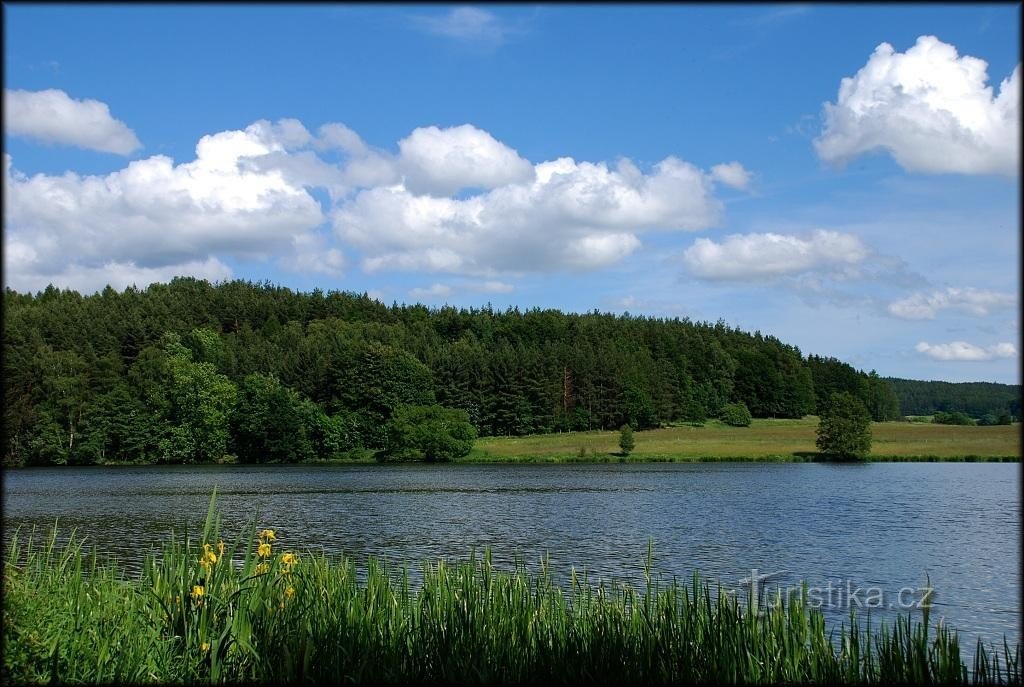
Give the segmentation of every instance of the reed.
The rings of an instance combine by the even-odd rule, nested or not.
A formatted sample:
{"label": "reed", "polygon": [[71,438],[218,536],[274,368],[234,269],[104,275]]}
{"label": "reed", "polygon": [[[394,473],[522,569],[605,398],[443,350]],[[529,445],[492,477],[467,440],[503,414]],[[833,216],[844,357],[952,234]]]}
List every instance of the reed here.
{"label": "reed", "polygon": [[963,661],[957,632],[944,626],[929,629],[927,611],[920,622],[901,616],[892,628],[861,629],[857,618],[830,634],[821,611],[808,605],[806,592],[754,608],[695,576],[686,583],[661,581],[653,574],[648,557],[643,588],[595,583],[573,572],[565,589],[555,583],[546,562],[533,574],[520,565],[510,572],[494,569],[488,552],[453,565],[443,561],[424,563],[415,583],[406,567],[395,568],[372,558],[361,572],[350,558],[284,551],[272,530],[249,529],[252,535],[230,547],[220,542],[213,498],[200,540],[168,541],[161,551],[148,554],[142,573],[130,579],[83,550],[79,539],[58,546],[55,529],[43,542],[15,535],[4,563],[4,683],[72,682],[137,683],[197,682],[518,683],[877,683],[1021,684],[1020,649],[1005,642],[998,648],[978,643],[970,670]]}

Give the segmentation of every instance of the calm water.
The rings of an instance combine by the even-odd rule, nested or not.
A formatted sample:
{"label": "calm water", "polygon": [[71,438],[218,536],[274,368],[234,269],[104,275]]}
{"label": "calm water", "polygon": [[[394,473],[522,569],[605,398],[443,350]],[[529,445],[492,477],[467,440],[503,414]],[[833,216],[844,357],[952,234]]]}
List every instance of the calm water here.
{"label": "calm water", "polygon": [[[228,541],[259,511],[258,527],[274,527],[283,547],[343,552],[361,562],[370,554],[395,562],[461,558],[490,546],[494,563],[509,568],[518,559],[534,569],[545,553],[560,580],[572,567],[606,581],[641,581],[648,540],[653,540],[655,570],[665,578],[688,578],[694,570],[733,589],[756,568],[759,575],[772,574],[761,586],[789,588],[804,579],[817,593],[831,622],[846,620],[851,605],[867,608],[917,602],[927,573],[935,589],[933,613],[959,629],[964,640],[1020,642],[1020,467],[1016,464],[704,464],[618,465],[387,465],[292,467],[169,467],[28,469],[4,472],[3,520],[5,542],[15,525],[51,527],[56,518],[65,534],[72,528],[134,572],[145,550],[175,531],[201,528],[212,488],[216,485]],[[894,611],[874,608],[871,619],[891,622]]]}

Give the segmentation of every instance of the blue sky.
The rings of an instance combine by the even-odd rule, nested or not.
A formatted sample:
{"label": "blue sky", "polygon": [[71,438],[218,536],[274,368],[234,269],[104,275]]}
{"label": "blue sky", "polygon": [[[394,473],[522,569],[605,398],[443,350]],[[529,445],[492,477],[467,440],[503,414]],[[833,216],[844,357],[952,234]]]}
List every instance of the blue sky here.
{"label": "blue sky", "polygon": [[190,274],[210,279],[265,279],[299,289],[366,291],[386,302],[541,307],[725,321],[885,375],[929,379],[1019,382],[1020,6],[1011,5],[549,5],[71,6],[14,4],[4,6],[5,285],[32,292],[52,283],[86,292]]}

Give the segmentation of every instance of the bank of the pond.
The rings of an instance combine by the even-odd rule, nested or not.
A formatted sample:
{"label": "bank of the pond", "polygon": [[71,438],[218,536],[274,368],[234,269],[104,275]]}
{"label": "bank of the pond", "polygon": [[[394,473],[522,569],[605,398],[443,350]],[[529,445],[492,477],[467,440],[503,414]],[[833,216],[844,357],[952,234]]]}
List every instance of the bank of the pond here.
{"label": "bank of the pond", "polygon": [[644,587],[596,584],[574,576],[566,590],[553,583],[549,571],[497,571],[487,555],[457,564],[423,564],[421,583],[410,585],[408,573],[371,560],[363,571],[347,558],[293,553],[268,529],[253,534],[240,547],[223,544],[210,517],[201,539],[188,549],[171,543],[147,563],[141,575],[128,579],[84,554],[79,544],[16,539],[5,560],[3,583],[4,654],[3,683],[83,682],[104,683],[237,682],[386,683],[709,684],[736,683],[774,684],[1021,683],[1020,647],[978,645],[971,666],[964,663],[956,630],[942,625],[929,631],[927,606],[922,617],[900,616],[894,628],[866,630],[855,618],[835,636],[827,632],[824,618],[803,593],[752,609],[752,600],[718,592],[695,575],[689,583],[663,584],[648,572]]}
{"label": "bank of the pond", "polygon": [[[800,419],[755,419],[749,427],[732,427],[713,419],[700,426],[682,425],[635,432],[635,449],[626,457],[620,455],[618,431],[571,432],[513,437],[485,437],[477,440],[473,450],[464,460],[482,462],[712,462],[716,461],[787,462],[809,462],[818,459],[816,439],[817,417],[810,416]],[[871,423],[872,449],[867,460],[882,462],[904,461],[923,462],[1019,462],[1021,455],[1020,425],[996,426],[958,426],[903,422]]]}
{"label": "bank of the pond", "polygon": [[[627,457],[621,454],[618,431],[563,432],[551,434],[479,438],[468,455],[457,462],[498,464],[587,463],[794,462],[813,462],[821,459],[815,445],[817,418],[810,416],[799,419],[755,419],[749,427],[731,427],[715,419],[698,426],[688,424],[634,432],[635,448]],[[877,462],[1016,462],[1021,460],[1021,424],[1002,426],[960,426],[907,422],[872,423],[872,449],[867,460]],[[359,448],[340,458],[322,458],[304,461],[308,465],[357,465],[381,462],[375,451]],[[105,466],[124,466],[137,464],[110,460]],[[386,463],[416,462],[390,459]]]}

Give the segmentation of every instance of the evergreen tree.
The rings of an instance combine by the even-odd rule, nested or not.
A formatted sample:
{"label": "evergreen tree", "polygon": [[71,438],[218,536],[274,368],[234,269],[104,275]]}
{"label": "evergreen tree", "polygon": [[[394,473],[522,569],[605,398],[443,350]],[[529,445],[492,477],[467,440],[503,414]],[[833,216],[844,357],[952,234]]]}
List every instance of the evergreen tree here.
{"label": "evergreen tree", "polygon": [[621,427],[620,431],[619,446],[621,451],[624,456],[628,456],[635,447],[635,441],[632,427],[628,424],[626,424]]}

